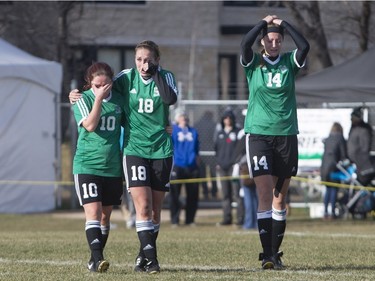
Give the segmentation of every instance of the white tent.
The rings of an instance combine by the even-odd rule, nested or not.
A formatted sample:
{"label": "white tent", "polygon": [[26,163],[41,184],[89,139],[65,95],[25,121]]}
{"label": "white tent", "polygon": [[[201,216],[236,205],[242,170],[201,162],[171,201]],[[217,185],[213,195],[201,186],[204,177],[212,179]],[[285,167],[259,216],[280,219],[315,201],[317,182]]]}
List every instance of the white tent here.
{"label": "white tent", "polygon": [[57,148],[59,124],[57,120],[58,105],[62,79],[62,68],[60,64],[35,57],[19,49],[0,38],[0,95],[1,99],[0,108],[0,213],[29,213],[49,211],[55,208],[55,186],[53,182],[56,180]]}

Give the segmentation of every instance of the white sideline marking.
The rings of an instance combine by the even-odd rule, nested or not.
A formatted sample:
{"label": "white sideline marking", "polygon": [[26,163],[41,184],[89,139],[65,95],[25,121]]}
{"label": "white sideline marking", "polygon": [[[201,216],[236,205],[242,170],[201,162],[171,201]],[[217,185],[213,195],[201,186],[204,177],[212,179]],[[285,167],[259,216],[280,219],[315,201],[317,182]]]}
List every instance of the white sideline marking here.
{"label": "white sideline marking", "polygon": [[337,233],[322,233],[318,234],[316,233],[296,232],[290,232],[286,231],[286,236],[290,235],[293,236],[304,236],[323,237],[334,237],[341,238],[339,237],[348,238],[360,238],[373,239],[375,238],[375,234],[371,235],[372,234],[357,234]]}
{"label": "white sideline marking", "polygon": [[[371,239],[375,239],[375,234],[357,234],[337,233],[319,233],[321,234],[316,233],[298,232],[294,232],[292,231],[290,232],[286,230],[285,236],[290,236],[305,237],[309,236],[310,237],[326,237],[347,238],[360,238]],[[250,232],[242,231],[236,231],[236,234],[243,235],[259,235],[257,231],[248,231]]]}

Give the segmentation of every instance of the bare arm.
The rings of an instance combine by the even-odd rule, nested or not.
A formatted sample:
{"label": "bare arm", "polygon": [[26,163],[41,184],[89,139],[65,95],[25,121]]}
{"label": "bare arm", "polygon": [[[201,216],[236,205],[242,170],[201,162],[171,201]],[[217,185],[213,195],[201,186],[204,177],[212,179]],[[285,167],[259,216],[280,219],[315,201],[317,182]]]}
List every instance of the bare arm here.
{"label": "bare arm", "polygon": [[92,90],[94,91],[95,95],[95,100],[92,108],[87,118],[83,120],[82,125],[87,131],[91,132],[95,131],[100,120],[101,114],[102,103],[104,98],[108,96],[109,91],[111,90],[112,84],[111,82],[111,84],[107,84],[103,87],[99,87],[93,86]]}
{"label": "bare arm", "polygon": [[71,104],[75,104],[75,102],[77,102],[82,96],[82,95],[79,91],[78,89],[73,89],[75,90],[71,90],[71,92],[69,94],[69,100]]}

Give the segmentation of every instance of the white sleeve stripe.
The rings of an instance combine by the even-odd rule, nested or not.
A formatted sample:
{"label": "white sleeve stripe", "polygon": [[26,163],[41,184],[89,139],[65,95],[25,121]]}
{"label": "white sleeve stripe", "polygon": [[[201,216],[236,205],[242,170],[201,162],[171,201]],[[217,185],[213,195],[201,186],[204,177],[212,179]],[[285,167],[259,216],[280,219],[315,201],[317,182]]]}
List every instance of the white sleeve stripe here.
{"label": "white sleeve stripe", "polygon": [[299,65],[299,64],[296,58],[297,49],[296,48],[293,52],[293,58],[294,62],[297,66],[297,67],[301,68],[305,66],[306,60],[306,58],[302,65]]}
{"label": "white sleeve stripe", "polygon": [[87,106],[82,98],[81,99],[77,101],[77,103],[78,109],[79,109],[82,116],[83,117],[87,117],[89,115],[89,111]]}
{"label": "white sleeve stripe", "polygon": [[247,67],[252,64],[254,60],[255,54],[253,54],[252,60],[247,64],[245,65],[242,58],[242,54],[240,57],[240,63],[243,67]]}
{"label": "white sleeve stripe", "polygon": [[132,70],[130,69],[125,69],[121,71],[114,77],[113,81],[114,80],[115,80],[122,76],[123,75],[128,73]]}
{"label": "white sleeve stripe", "polygon": [[171,73],[167,73],[166,75],[166,79],[167,83],[173,90],[176,94],[177,95],[178,95],[178,91],[176,85],[174,83],[173,77]]}

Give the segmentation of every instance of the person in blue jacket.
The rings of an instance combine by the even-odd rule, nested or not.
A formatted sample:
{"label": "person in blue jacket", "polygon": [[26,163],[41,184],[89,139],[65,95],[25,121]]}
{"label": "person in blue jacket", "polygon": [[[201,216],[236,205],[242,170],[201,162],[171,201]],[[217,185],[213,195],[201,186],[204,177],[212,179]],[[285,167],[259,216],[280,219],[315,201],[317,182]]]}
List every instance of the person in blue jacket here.
{"label": "person in blue jacket", "polygon": [[[186,180],[199,178],[199,164],[200,160],[199,155],[199,138],[197,130],[194,128],[189,126],[189,119],[186,113],[180,110],[175,116],[175,124],[173,125],[172,136],[172,140],[174,148],[174,166],[172,171],[171,180]],[[181,188],[184,183],[186,191],[185,218],[185,225],[194,225],[195,217],[198,208],[199,194],[199,183],[193,180],[190,182],[171,184],[170,193],[170,213],[172,225],[177,226],[179,223],[180,212],[182,208],[182,204],[180,198]]]}

